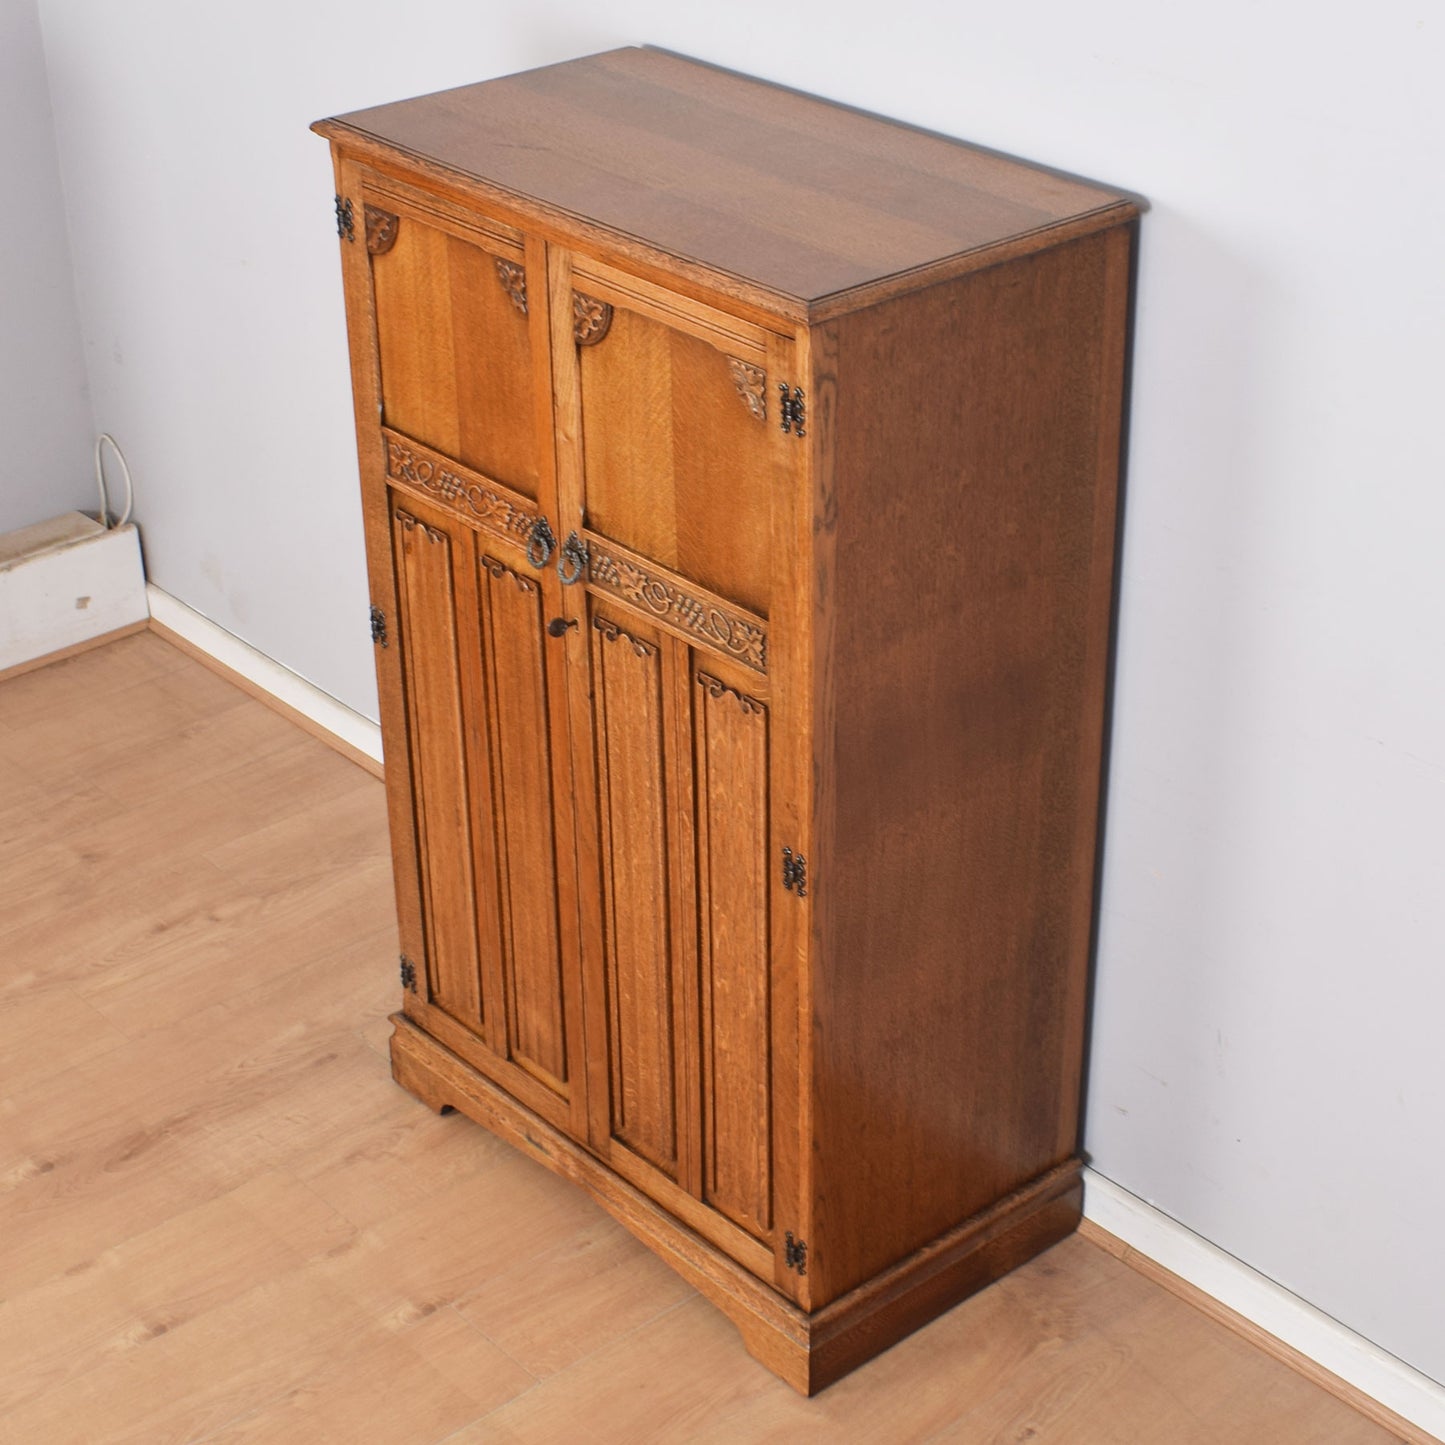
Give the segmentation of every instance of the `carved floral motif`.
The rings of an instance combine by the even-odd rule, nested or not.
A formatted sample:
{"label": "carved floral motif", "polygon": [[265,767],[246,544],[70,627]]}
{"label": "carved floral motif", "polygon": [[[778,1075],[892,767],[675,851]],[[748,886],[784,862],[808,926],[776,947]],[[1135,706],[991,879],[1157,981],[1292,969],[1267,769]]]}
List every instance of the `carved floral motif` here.
{"label": "carved floral motif", "polygon": [[475,517],[496,533],[524,545],[528,542],[537,514],[518,506],[481,483],[458,475],[441,462],[422,455],[404,444],[387,437],[387,471],[390,478],[406,482],[450,504],[453,509]]}
{"label": "carved floral motif", "polygon": [[743,401],[751,415],[760,422],[766,420],[766,374],[762,369],[729,355],[727,359],[732,379]]}
{"label": "carved floral motif", "polygon": [[512,303],[521,314],[527,315],[528,307],[525,270],[523,266],[503,259],[495,259],[495,266],[498,277]]}
{"label": "carved floral motif", "polygon": [[630,561],[610,555],[594,541],[589,545],[589,580],[682,629],[698,635],[760,673],[767,673],[767,632],[757,624],[685,592]]}
{"label": "carved floral motif", "polygon": [[700,671],[695,674],[695,681],[706,690],[708,696],[713,699],[729,696],[735,698],[744,714],[766,714],[766,706],[758,700],[742,693],[710,675]]}
{"label": "carved floral motif", "polygon": [[379,208],[368,204],[364,209],[367,251],[374,255],[386,254],[394,246],[399,228],[399,218],[394,214],[385,212]]}
{"label": "carved floral motif", "polygon": [[613,310],[611,305],[583,293],[573,291],[574,337],[578,345],[592,345],[598,343],[606,336],[612,320]]}

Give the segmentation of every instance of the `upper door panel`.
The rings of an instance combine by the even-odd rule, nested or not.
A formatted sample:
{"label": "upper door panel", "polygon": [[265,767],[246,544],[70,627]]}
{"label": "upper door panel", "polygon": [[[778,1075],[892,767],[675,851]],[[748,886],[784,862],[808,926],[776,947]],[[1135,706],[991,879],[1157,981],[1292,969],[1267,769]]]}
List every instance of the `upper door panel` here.
{"label": "upper door panel", "polygon": [[585,509],[588,529],[763,617],[770,611],[770,526],[779,436],[776,406],[769,400],[764,332],[673,296],[670,306],[604,275],[578,270],[573,279]]}
{"label": "upper door panel", "polygon": [[415,208],[386,191],[368,193],[367,233],[372,262],[384,421],[388,426],[535,500],[542,452],[538,442],[526,281],[520,237],[467,228],[449,217]]}

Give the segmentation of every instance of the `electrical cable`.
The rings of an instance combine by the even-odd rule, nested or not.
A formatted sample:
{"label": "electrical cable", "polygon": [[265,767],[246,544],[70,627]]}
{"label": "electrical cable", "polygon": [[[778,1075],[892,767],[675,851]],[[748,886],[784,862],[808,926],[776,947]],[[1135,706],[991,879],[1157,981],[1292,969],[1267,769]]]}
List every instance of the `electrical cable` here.
{"label": "electrical cable", "polygon": [[[133,488],[131,476],[125,457],[118,444],[109,433],[100,433],[95,446],[95,471],[100,497],[100,522],[109,530],[124,526],[129,520],[133,505]],[[103,465],[103,446],[105,442],[109,444],[121,468],[125,483],[126,495],[125,508],[119,519],[112,524],[109,519],[109,500]]]}

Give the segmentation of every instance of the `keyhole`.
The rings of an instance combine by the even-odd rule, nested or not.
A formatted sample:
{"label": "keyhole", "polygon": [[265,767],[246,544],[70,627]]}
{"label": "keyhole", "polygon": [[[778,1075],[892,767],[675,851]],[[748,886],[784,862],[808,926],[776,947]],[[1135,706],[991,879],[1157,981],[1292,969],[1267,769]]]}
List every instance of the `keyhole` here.
{"label": "keyhole", "polygon": [[547,633],[554,638],[562,637],[571,628],[578,627],[577,619],[565,619],[560,616],[549,621],[547,625]]}

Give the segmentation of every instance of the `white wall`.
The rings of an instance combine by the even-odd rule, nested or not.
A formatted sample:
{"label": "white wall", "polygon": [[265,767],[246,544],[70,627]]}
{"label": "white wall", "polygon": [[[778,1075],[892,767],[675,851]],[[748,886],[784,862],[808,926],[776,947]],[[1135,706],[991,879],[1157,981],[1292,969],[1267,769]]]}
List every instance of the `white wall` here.
{"label": "white wall", "polygon": [[0,177],[5,181],[4,218],[0,225],[0,534],[73,510],[99,508],[90,455],[92,424],[57,163],[55,140],[36,0],[0,0]]}
{"label": "white wall", "polygon": [[1155,205],[1145,222],[1115,734],[1088,1140],[1098,1169],[1429,1374],[1445,1381],[1445,1257],[1436,1228],[1445,1179],[1440,1019],[1445,1018],[1445,670],[1440,663],[1445,488],[1441,143],[1445,128],[1441,18],[1419,0],[1350,7],[1234,1],[1186,9],[1122,0],[1025,6],[748,0],[706,9],[647,0],[495,7],[431,0],[402,12],[377,0],[260,0],[243,7],[49,0],[42,4],[96,407],[143,475],[151,568],[158,583],[360,709],[373,707],[329,167],[311,118],[643,39],[1145,192]]}

